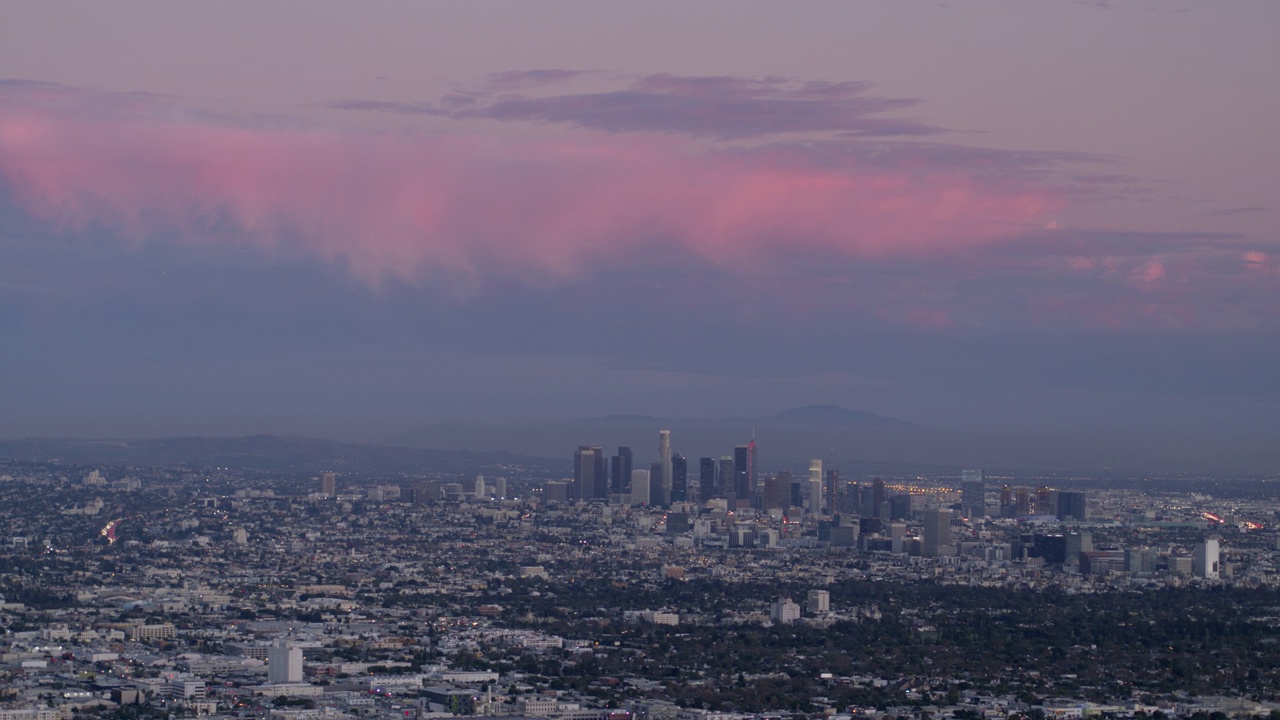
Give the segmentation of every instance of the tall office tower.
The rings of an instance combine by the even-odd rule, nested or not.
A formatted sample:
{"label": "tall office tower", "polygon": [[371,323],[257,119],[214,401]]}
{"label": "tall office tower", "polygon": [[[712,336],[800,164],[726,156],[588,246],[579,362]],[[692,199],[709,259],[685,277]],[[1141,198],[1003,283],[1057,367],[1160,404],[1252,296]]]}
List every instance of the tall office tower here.
{"label": "tall office tower", "polygon": [[762,506],[764,510],[781,509],[786,509],[790,503],[792,479],[790,471],[781,471],[777,474],[765,476]]}
{"label": "tall office tower", "polygon": [[735,448],[733,460],[734,466],[734,499],[736,506],[749,506],[756,484],[755,454],[756,450],[754,439],[744,446],[739,446]]}
{"label": "tall office tower", "polygon": [[923,536],[923,555],[928,556],[937,556],[942,548],[950,544],[950,510],[940,509],[924,511]]}
{"label": "tall office tower", "polygon": [[[800,481],[792,481],[789,483],[790,491],[790,506],[800,508],[804,507],[807,503],[808,484],[807,479]],[[788,472],[786,477],[790,478],[790,473]]]}
{"label": "tall office tower", "polygon": [[882,516],[882,508],[887,499],[885,482],[880,478],[876,478],[873,483],[872,490],[872,506],[870,516],[878,518]]}
{"label": "tall office tower", "polygon": [[1012,487],[1006,484],[1001,487],[1000,504],[1000,516],[1004,518],[1015,517],[1015,510]]}
{"label": "tall office tower", "polygon": [[633,453],[631,448],[626,446],[619,446],[617,455],[613,456],[611,460],[611,494],[624,494],[630,492],[630,480],[633,469]]}
{"label": "tall office tower", "polygon": [[697,500],[704,501],[722,496],[717,479],[718,464],[716,458],[702,457],[699,463],[699,488]]}
{"label": "tall office tower", "polygon": [[474,482],[474,492],[473,492],[475,499],[479,500],[487,497],[487,488],[485,478],[483,475],[477,475]]}
{"label": "tall office tower", "polygon": [[839,493],[839,478],[838,471],[834,469],[829,469],[826,474],[826,481],[825,488],[826,498],[825,502],[829,512],[834,513],[840,512]]}
{"label": "tall office tower", "polygon": [[1028,488],[1024,487],[1020,487],[1015,490],[1015,507],[1016,515],[1021,516],[1026,516],[1031,514],[1032,506],[1030,492]]}
{"label": "tall office tower", "polygon": [[505,477],[497,477],[494,481],[495,495],[497,499],[503,500],[507,499],[506,481]]}
{"label": "tall office tower", "polygon": [[1036,490],[1034,511],[1036,515],[1056,515],[1057,511],[1057,501],[1056,492],[1048,487],[1041,487]]}
{"label": "tall office tower", "polygon": [[1086,531],[1084,532],[1073,532],[1064,534],[1064,563],[1068,564],[1075,565],[1080,563],[1080,554],[1093,551],[1092,534]]}
{"label": "tall office tower", "polygon": [[594,485],[593,498],[607,501],[609,490],[609,480],[608,476],[609,462],[601,446],[593,446],[594,474]]}
{"label": "tall office tower", "polygon": [[684,502],[690,499],[688,477],[687,459],[681,454],[674,454],[671,459],[671,475],[672,479],[670,495],[670,503]]}
{"label": "tall office tower", "polygon": [[321,474],[321,493],[328,497],[336,497],[336,475],[332,472],[325,472]]}
{"label": "tall office tower", "polygon": [[906,520],[910,518],[912,507],[912,496],[908,493],[892,495],[889,500],[889,520]]}
{"label": "tall office tower", "polygon": [[596,448],[592,446],[581,446],[575,451],[574,470],[574,499],[581,500],[589,500],[595,498],[596,478]]}
{"label": "tall office tower", "polygon": [[670,430],[659,430],[659,458],[658,463],[660,467],[657,475],[650,479],[656,494],[652,489],[650,494],[659,500],[653,504],[664,506],[669,505],[671,496],[672,484],[672,453],[670,443]]}
{"label": "tall office tower", "polygon": [[662,463],[659,461],[650,464],[650,469],[649,500],[647,504],[652,507],[660,507],[665,504],[665,500],[662,487],[659,479],[662,473]]}
{"label": "tall office tower", "polygon": [[1220,556],[1219,539],[1209,538],[1195,546],[1192,561],[1192,572],[1197,577],[1207,579],[1218,579],[1220,575]]}
{"label": "tall office tower", "polygon": [[1083,521],[1087,519],[1087,507],[1086,496],[1084,492],[1059,491],[1057,495],[1057,517],[1061,520],[1074,520]]}
{"label": "tall office tower", "polygon": [[277,640],[268,650],[268,681],[274,684],[303,682],[303,652],[301,647],[288,644],[286,640],[282,638]]}
{"label": "tall office tower", "polygon": [[822,461],[818,459],[812,459],[809,466],[808,485],[808,509],[811,514],[822,514],[824,497],[823,488],[823,476]]}
{"label": "tall office tower", "polygon": [[986,516],[985,503],[985,486],[983,470],[978,469],[967,469],[962,471],[961,480],[961,513],[970,518],[980,518]]}
{"label": "tall office tower", "polygon": [[633,470],[630,485],[631,489],[629,505],[650,505],[650,480],[651,478],[649,470]]}
{"label": "tall office tower", "polygon": [[721,456],[719,460],[718,484],[719,490],[719,497],[730,499],[729,507],[733,507],[733,498],[735,490],[734,484],[736,477],[734,458],[731,456]]}

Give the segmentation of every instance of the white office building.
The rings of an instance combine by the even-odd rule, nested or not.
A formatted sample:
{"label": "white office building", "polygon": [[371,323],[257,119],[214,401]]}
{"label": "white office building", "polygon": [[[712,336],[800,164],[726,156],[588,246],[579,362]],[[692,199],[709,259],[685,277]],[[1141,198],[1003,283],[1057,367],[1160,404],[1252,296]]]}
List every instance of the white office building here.
{"label": "white office building", "polygon": [[299,646],[289,644],[285,639],[279,639],[270,648],[268,654],[268,681],[273,684],[296,683],[301,682],[303,678],[303,651]]}

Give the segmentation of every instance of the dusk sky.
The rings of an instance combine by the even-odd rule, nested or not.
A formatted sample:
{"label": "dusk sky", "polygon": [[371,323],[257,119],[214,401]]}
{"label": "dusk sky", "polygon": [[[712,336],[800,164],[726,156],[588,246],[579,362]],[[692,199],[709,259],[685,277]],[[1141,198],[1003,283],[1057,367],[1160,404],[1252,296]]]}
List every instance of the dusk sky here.
{"label": "dusk sky", "polygon": [[7,2],[0,9],[0,436],[136,436],[275,432],[372,441],[448,420],[513,422],[630,413],[674,417],[762,416],[804,404],[831,403],[942,428],[1053,431],[1082,429],[1240,433],[1280,433],[1280,2],[430,2]]}

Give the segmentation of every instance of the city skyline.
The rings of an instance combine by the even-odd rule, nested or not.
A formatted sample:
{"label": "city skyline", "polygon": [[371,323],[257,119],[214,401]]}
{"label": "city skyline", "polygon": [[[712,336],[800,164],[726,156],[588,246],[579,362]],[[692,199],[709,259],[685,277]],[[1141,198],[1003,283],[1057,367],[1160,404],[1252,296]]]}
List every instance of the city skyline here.
{"label": "city skyline", "polygon": [[1280,429],[1280,250],[1275,232],[1280,100],[1271,89],[1280,8],[1263,2],[1210,7],[1198,3],[863,5],[498,3],[250,4],[179,5],[134,1],[117,4],[12,2],[0,31],[0,370],[0,437],[130,437],[275,433],[382,443],[433,423],[521,424],[628,413],[669,417],[759,417],[798,405],[833,404],[931,427],[989,433],[1036,432],[1047,445],[1085,430],[1116,438],[1272,438]]}

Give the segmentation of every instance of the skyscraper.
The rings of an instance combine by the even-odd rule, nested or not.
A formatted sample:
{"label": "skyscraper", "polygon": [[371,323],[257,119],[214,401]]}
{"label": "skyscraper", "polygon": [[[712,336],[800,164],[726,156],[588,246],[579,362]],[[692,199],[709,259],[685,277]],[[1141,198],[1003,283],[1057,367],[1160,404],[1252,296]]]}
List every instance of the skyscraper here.
{"label": "skyscraper", "polygon": [[790,503],[791,497],[791,486],[792,480],[790,471],[781,471],[775,475],[765,476],[762,509],[766,510],[779,509],[786,509]]}
{"label": "skyscraper", "polygon": [[650,471],[637,469],[632,471],[630,498],[630,505],[650,505]]}
{"label": "skyscraper", "polygon": [[483,475],[477,475],[474,482],[474,487],[473,494],[476,500],[484,499],[487,495],[487,484]]}
{"label": "skyscraper", "polygon": [[699,464],[699,477],[698,502],[722,496],[718,482],[718,464],[716,459],[711,457],[702,457]]}
{"label": "skyscraper", "polygon": [[734,498],[735,506],[744,507],[749,506],[755,486],[756,477],[755,472],[755,456],[756,448],[754,438],[746,446],[736,446],[733,459],[734,465]]}
{"label": "skyscraper", "polygon": [[656,500],[655,505],[666,506],[670,504],[673,478],[672,469],[672,454],[670,442],[670,430],[660,430],[659,459],[659,472],[658,479],[652,482],[658,492],[650,492]]}
{"label": "skyscraper", "polygon": [[594,478],[594,486],[592,496],[595,499],[603,500],[607,501],[609,489],[608,468],[608,461],[603,451],[603,448],[599,446],[593,446]]}
{"label": "skyscraper", "polygon": [[649,485],[649,498],[647,504],[652,507],[659,507],[665,504],[665,501],[660,480],[663,470],[661,461],[651,462],[649,473],[650,480]]}
{"label": "skyscraper", "polygon": [[719,497],[726,498],[732,501],[735,490],[734,486],[736,475],[734,458],[731,456],[722,456],[719,460],[719,472],[717,481],[718,483]]}
{"label": "skyscraper", "polygon": [[985,517],[985,491],[984,472],[979,469],[967,469],[962,471],[961,480],[961,511],[964,516],[971,518],[980,518]]}
{"label": "skyscraper", "polygon": [[1024,487],[1020,487],[1015,490],[1015,511],[1017,516],[1026,516],[1031,514],[1032,508],[1031,496],[1029,488]]}
{"label": "skyscraper", "polygon": [[884,505],[887,500],[886,489],[886,485],[882,478],[875,478],[872,488],[872,506],[870,516],[878,518],[883,516],[884,512]]}
{"label": "skyscraper", "polygon": [[1207,579],[1218,579],[1220,575],[1220,551],[1218,539],[1210,538],[1195,546],[1192,561],[1193,574],[1197,577]]}
{"label": "skyscraper", "polygon": [[575,451],[574,468],[574,485],[573,489],[574,499],[583,500],[594,499],[597,485],[597,447],[591,446],[581,446]]}
{"label": "skyscraper", "polygon": [[332,472],[325,472],[321,474],[321,493],[328,497],[336,497],[336,475]]}
{"label": "skyscraper", "polygon": [[1058,491],[1057,496],[1057,518],[1063,520],[1074,520],[1083,521],[1087,519],[1087,504],[1085,492],[1065,491]]}
{"label": "skyscraper", "polygon": [[672,477],[671,490],[668,503],[683,502],[690,499],[689,492],[687,461],[682,454],[674,454],[671,459]]}
{"label": "skyscraper", "polygon": [[611,459],[611,487],[610,492],[614,494],[630,493],[630,482],[633,469],[633,457],[632,448],[625,446],[619,446],[617,455]]}
{"label": "skyscraper", "polygon": [[942,509],[933,509],[924,511],[922,547],[924,556],[937,556],[942,548],[950,544],[950,510]]}
{"label": "skyscraper", "polygon": [[818,459],[810,460],[808,486],[808,511],[812,514],[821,514],[823,510],[823,478],[822,461]]}

